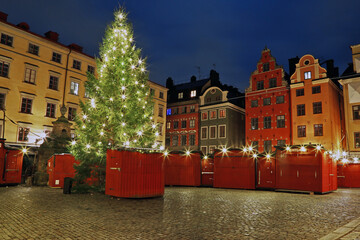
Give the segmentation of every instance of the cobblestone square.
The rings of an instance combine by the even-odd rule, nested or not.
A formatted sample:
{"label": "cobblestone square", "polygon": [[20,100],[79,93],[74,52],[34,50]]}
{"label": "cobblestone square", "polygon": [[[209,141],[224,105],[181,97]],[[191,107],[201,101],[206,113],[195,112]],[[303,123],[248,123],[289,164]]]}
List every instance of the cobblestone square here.
{"label": "cobblestone square", "polygon": [[0,187],[0,239],[317,239],[326,235],[360,216],[360,189],[340,189],[333,193],[322,195],[313,195],[265,191],[254,191],[210,188],[167,187],[163,198],[141,199],[119,199],[101,194],[64,195],[60,189],[54,189],[46,187],[30,187],[16,186],[14,187]]}

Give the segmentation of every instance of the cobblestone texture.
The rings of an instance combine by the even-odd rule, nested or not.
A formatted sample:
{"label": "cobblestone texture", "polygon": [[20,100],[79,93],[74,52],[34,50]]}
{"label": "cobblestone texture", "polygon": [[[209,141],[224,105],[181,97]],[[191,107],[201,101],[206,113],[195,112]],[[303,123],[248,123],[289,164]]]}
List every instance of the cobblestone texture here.
{"label": "cobblestone texture", "polygon": [[64,195],[61,190],[44,187],[18,187],[0,187],[0,239],[317,239],[330,233],[360,216],[360,189],[342,189],[328,195],[310,195],[278,192],[237,190],[206,188],[182,188],[178,187],[166,188],[164,197],[151,199],[119,199],[100,194],[70,195]]}

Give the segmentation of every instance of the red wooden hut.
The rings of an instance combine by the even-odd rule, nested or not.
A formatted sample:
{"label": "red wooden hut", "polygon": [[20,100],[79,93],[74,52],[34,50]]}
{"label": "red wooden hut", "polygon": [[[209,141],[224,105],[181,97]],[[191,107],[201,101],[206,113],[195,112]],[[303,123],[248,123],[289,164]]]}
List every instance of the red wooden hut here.
{"label": "red wooden hut", "polygon": [[337,165],[338,185],[339,187],[354,188],[360,188],[360,163],[351,163],[343,164],[345,163],[341,163]]}
{"label": "red wooden hut", "polygon": [[213,186],[214,172],[214,160],[215,159],[206,157],[201,160],[201,186]]}
{"label": "red wooden hut", "polygon": [[62,153],[64,154],[54,154],[48,161],[47,168],[47,172],[49,175],[49,180],[48,184],[50,187],[59,188],[63,188],[64,186],[64,178],[67,177],[73,178],[75,177],[75,173],[74,164],[76,164],[80,163],[74,159],[76,158],[72,155],[67,153]]}
{"label": "red wooden hut", "polygon": [[0,139],[0,184],[17,184],[21,183],[22,166],[23,162],[23,153],[22,151],[18,149],[14,149],[7,147],[5,147],[5,139]]}

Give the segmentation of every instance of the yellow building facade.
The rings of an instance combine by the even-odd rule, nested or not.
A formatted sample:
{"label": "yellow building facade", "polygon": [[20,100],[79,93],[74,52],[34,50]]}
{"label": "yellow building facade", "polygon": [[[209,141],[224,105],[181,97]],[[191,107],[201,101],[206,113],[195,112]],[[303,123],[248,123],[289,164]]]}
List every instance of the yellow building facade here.
{"label": "yellow building facade", "polygon": [[347,142],[346,151],[348,151],[351,157],[360,158],[360,44],[352,46],[351,45],[353,64],[353,71],[350,75],[344,76],[339,82],[343,85],[344,99],[345,123],[347,135]]}
{"label": "yellow building facade", "polygon": [[[75,44],[64,45],[57,41],[59,36],[56,32],[48,31],[44,36],[31,32],[28,24],[22,23],[15,25],[7,22],[7,14],[0,12],[0,33],[1,37],[0,46],[0,107],[2,111],[0,115],[0,137],[6,138],[7,143],[15,145],[40,146],[43,138],[52,130],[52,122],[61,116],[60,107],[64,104],[67,108],[66,117],[71,121],[75,115],[80,112],[79,101],[85,101],[85,83],[88,71],[96,73],[96,63],[95,58],[82,52],[82,47]],[[148,82],[154,94],[154,122],[159,124],[159,135],[156,142],[164,146],[165,141],[164,126],[166,119],[166,105],[167,89],[159,84]]]}

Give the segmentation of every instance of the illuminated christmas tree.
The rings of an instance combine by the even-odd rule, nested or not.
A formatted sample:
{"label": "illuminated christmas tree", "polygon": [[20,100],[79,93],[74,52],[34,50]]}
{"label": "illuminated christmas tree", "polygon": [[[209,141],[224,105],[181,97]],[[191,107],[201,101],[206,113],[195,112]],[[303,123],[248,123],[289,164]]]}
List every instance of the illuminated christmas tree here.
{"label": "illuminated christmas tree", "polygon": [[145,148],[156,147],[155,139],[158,134],[156,125],[153,121],[153,105],[152,98],[148,84],[148,75],[146,67],[145,59],[142,58],[140,49],[136,48],[133,37],[133,30],[131,25],[127,19],[127,15],[122,8],[114,13],[115,19],[107,28],[100,50],[100,59],[97,59],[97,78],[92,74],[88,73],[88,80],[85,84],[88,100],[80,104],[82,112],[75,119],[76,124],[75,127],[76,139],[71,142],[70,151],[81,163],[80,165],[91,165],[104,166],[106,159],[106,150],[110,148],[129,147]]}

